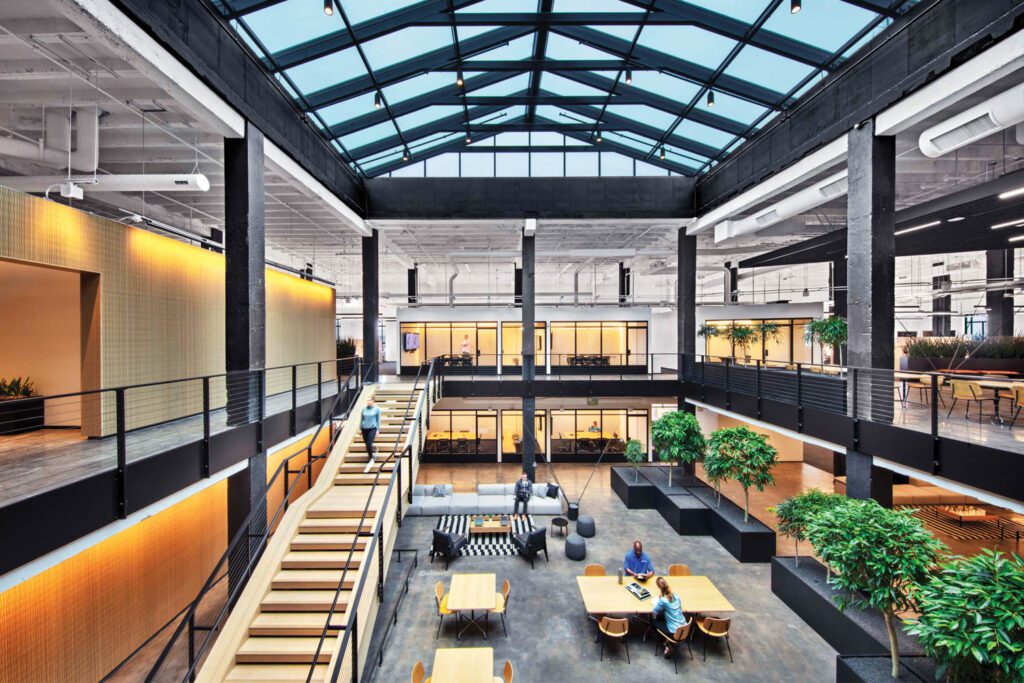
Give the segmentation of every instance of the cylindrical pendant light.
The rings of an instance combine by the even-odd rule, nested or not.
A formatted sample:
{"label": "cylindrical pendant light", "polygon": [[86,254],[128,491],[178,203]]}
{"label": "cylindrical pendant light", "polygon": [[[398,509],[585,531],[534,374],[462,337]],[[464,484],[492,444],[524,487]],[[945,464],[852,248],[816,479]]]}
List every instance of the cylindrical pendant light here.
{"label": "cylindrical pendant light", "polygon": [[323,10],[326,15],[331,16],[334,14],[333,0],[324,0]]}
{"label": "cylindrical pendant light", "polygon": [[706,104],[708,108],[714,107],[715,103],[715,98],[713,90],[709,89],[707,95]]}
{"label": "cylindrical pendant light", "polygon": [[374,109],[382,109],[382,102],[380,92],[376,92],[374,96]]}
{"label": "cylindrical pendant light", "polygon": [[790,10],[791,14],[795,14],[800,12],[802,8],[802,4],[801,0],[791,0],[790,5]]}

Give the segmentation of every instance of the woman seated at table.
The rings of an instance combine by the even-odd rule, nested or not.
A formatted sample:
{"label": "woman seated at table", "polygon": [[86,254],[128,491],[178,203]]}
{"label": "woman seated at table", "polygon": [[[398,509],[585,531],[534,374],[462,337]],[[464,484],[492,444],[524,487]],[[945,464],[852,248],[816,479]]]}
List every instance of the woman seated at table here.
{"label": "woman seated at table", "polygon": [[[660,591],[660,596],[653,607],[654,626],[667,635],[674,635],[678,628],[685,625],[686,621],[679,597],[673,593],[665,578],[659,576],[656,583]],[[668,659],[672,654],[672,645],[666,644],[663,655]]]}

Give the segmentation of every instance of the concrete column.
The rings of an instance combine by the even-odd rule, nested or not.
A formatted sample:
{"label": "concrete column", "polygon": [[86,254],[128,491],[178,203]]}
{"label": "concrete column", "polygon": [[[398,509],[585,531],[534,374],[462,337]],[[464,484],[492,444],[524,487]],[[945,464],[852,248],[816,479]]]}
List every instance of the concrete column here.
{"label": "concrete column", "polygon": [[[680,227],[678,231],[677,262],[677,361],[680,383],[683,376],[683,359],[692,364],[696,349],[696,272],[697,240],[696,236],[686,236],[686,227]],[[683,410],[692,409],[687,407],[681,388],[678,397],[678,409]]]}
{"label": "concrete column", "polygon": [[[999,336],[1012,336],[1014,332],[1014,304],[1012,287],[1005,289],[987,290],[986,295],[987,323],[986,330],[986,336],[990,337]],[[995,280],[1012,280],[1014,276],[1014,249],[1000,249],[986,251],[986,279],[990,281]]]}
{"label": "concrete column", "polygon": [[379,377],[378,350],[379,344],[379,234],[378,229],[373,229],[370,237],[362,237],[362,281],[363,321],[363,362],[368,382],[376,382]]}
{"label": "concrete column", "polygon": [[[856,382],[857,409],[854,417],[890,423],[893,416],[892,372],[894,365],[895,248],[894,227],[895,199],[895,148],[893,136],[875,136],[873,120],[850,131],[848,159],[849,169],[847,271],[848,292],[847,297],[849,334],[847,364],[853,368],[866,368]],[[872,457],[850,449],[847,454],[847,489],[849,497],[870,498],[891,506],[891,472],[872,466]],[[852,385],[848,396],[852,400],[854,392]]]}
{"label": "concrete column", "polygon": [[535,237],[523,235],[522,240],[522,268],[520,273],[522,312],[522,361],[524,394],[522,400],[523,467],[531,481],[535,480],[536,443],[535,425],[536,403],[533,386],[536,376],[536,364],[534,343],[535,325]]}
{"label": "concrete column", "polygon": [[[265,238],[263,133],[247,121],[244,138],[224,140],[225,227],[225,355],[227,372],[249,372],[227,382],[227,420],[229,425],[240,425],[259,421],[262,416],[263,387],[259,372],[265,368]],[[258,431],[258,450],[248,458],[248,466],[228,479],[228,535],[229,541],[242,526],[253,509],[258,509],[267,482],[266,455],[262,445],[262,426]],[[248,560],[242,552],[232,556],[231,581],[244,579],[241,570]],[[250,558],[258,549],[258,542],[254,538],[250,542]],[[251,531],[257,533],[266,520],[256,520]]]}

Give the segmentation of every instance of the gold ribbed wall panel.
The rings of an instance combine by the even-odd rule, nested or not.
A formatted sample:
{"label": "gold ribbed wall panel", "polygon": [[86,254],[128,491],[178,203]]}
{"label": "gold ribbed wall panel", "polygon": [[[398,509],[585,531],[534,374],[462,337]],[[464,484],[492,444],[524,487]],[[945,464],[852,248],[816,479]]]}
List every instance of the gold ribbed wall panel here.
{"label": "gold ribbed wall panel", "polygon": [[30,681],[95,682],[110,671],[195,597],[227,545],[226,479],[35,576],[0,595],[0,683],[24,683]]}
{"label": "gold ribbed wall panel", "polygon": [[[96,356],[100,369],[83,367],[83,388],[91,388],[97,381],[103,388],[219,373],[224,371],[224,256],[156,234],[85,213],[63,205],[0,187],[0,258],[98,274],[99,347]],[[267,274],[267,367],[334,358],[334,294],[331,288],[268,269]],[[201,404],[201,387],[197,381],[170,389],[166,387],[129,392],[127,414],[129,427],[194,413]],[[86,402],[103,415],[104,434],[111,432],[113,413],[111,400]],[[291,378],[281,371],[268,377],[268,389],[284,390]],[[315,381],[315,369],[309,367],[300,377],[300,386]],[[83,427],[91,423],[88,415],[83,414]],[[87,353],[83,366],[89,366],[91,356]],[[215,394],[213,403],[223,402]]]}

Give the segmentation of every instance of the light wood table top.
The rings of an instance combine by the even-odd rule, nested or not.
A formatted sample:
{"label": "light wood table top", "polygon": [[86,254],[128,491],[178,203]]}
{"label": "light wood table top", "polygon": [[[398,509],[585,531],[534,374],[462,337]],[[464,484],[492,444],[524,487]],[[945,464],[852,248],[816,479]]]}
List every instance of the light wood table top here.
{"label": "light wood table top", "polygon": [[430,431],[428,434],[427,439],[449,440],[460,440],[458,439],[473,440],[478,436],[473,432],[467,431],[457,431],[453,432],[447,431]]}
{"label": "light wood table top", "polygon": [[568,432],[562,432],[560,437],[556,436],[555,438],[572,439],[614,439],[619,437],[610,432],[593,432],[584,430],[586,431]]}
{"label": "light wood table top", "polygon": [[485,519],[481,525],[474,523],[478,516],[473,516],[469,525],[469,532],[471,535],[478,534],[490,534],[507,533],[511,532],[511,516],[506,516],[509,520],[507,524],[501,524],[500,519],[491,520]]}
{"label": "light wood table top", "polygon": [[[624,576],[623,585],[619,585],[617,576],[595,577],[579,576],[577,580],[585,605],[586,611],[591,614],[638,614],[651,613],[658,596],[658,590],[655,577],[642,584],[653,596],[648,600],[640,601],[625,588],[632,580]],[[706,576],[689,576],[685,577],[665,577],[673,591],[680,599],[684,612],[695,613],[722,613],[735,611],[733,606]]]}
{"label": "light wood table top", "polygon": [[440,648],[436,650],[433,667],[430,673],[431,683],[493,683],[494,679],[493,666],[493,649],[488,646],[478,648]]}
{"label": "light wood table top", "polygon": [[447,605],[449,610],[458,611],[491,610],[496,606],[496,574],[453,574]]}

